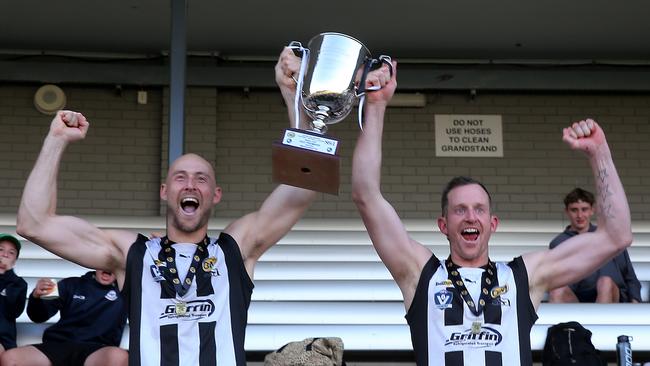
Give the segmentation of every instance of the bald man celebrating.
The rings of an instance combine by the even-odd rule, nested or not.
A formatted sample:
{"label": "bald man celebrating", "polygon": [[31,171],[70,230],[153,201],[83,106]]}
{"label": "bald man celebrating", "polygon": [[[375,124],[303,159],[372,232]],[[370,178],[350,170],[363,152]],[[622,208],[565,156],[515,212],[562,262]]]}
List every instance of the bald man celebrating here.
{"label": "bald man celebrating", "polygon": [[[218,237],[208,237],[208,222],[214,206],[219,203],[222,194],[211,163],[196,154],[183,155],[171,164],[164,183],[160,186],[160,196],[167,204],[167,236],[155,238],[120,230],[101,230],[81,218],[56,215],[56,182],[59,165],[67,144],[85,139],[90,123],[80,112],[60,111],[54,118],[40,154],[26,184],[18,215],[18,232],[33,242],[60,256],[83,266],[115,273],[118,284],[128,303],[130,326],[129,365],[245,365],[244,340],[248,309],[253,288],[253,269],[261,255],[287,233],[303,214],[315,197],[315,192],[280,184],[264,201],[259,209],[230,223]],[[292,105],[295,86],[291,77],[299,65],[283,62],[282,55],[276,69],[276,79],[288,105]],[[289,110],[290,121],[294,118]]]}

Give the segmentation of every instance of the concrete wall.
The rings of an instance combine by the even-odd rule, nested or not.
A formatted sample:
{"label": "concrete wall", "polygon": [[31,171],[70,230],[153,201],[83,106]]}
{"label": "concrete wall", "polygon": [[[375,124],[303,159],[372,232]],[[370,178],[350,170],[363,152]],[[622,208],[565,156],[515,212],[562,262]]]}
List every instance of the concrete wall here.
{"label": "concrete wall", "polygon": [[[404,218],[434,218],[439,212],[439,194],[446,181],[454,175],[470,175],[483,181],[492,193],[497,214],[503,219],[562,219],[562,196],[576,185],[592,189],[590,170],[583,156],[570,150],[561,142],[561,129],[574,120],[592,116],[604,127],[629,199],[634,220],[650,220],[650,95],[613,94],[488,94],[480,92],[474,100],[461,93],[428,93],[426,108],[391,108],[387,114],[384,149],[383,184],[385,194]],[[63,159],[59,181],[59,212],[80,214],[152,216],[162,211],[157,189],[167,167],[168,94],[164,89],[148,89],[148,105],[136,104],[136,89],[125,88],[118,93],[113,86],[85,86],[61,85],[68,97],[68,108],[83,112],[92,123],[87,140],[70,146]],[[225,195],[215,214],[221,217],[237,217],[256,208],[274,185],[271,181],[271,141],[278,139],[286,125],[286,111],[279,93],[274,90],[253,90],[247,93],[240,89],[191,88],[187,91],[186,120],[186,151],[199,153],[215,163],[218,183],[223,187]],[[2,84],[0,88],[0,167],[0,212],[11,213],[16,211],[24,182],[35,160],[51,118],[34,110],[32,99],[38,85],[22,84]],[[504,158],[461,158],[435,157],[434,114],[502,114]],[[313,218],[358,218],[350,197],[350,172],[351,156],[358,130],[354,111],[346,121],[330,127],[329,135],[341,139],[342,183],[339,197],[323,195],[306,215]]]}

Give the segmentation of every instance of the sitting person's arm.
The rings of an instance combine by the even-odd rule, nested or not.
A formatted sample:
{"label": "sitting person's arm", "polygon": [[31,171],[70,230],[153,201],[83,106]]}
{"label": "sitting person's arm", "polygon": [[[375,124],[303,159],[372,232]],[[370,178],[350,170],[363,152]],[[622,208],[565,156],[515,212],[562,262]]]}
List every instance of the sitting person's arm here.
{"label": "sitting person's arm", "polygon": [[1,308],[8,312],[6,315],[8,318],[17,319],[21,315],[25,308],[27,288],[27,286],[25,282],[21,280],[20,282],[10,283],[3,291],[7,294],[4,296],[0,296],[0,301],[4,302],[4,306]]}
{"label": "sitting person's arm", "polygon": [[622,273],[625,283],[627,287],[627,301],[634,303],[638,303],[642,302],[641,291],[641,285],[637,277],[627,250],[623,251],[623,256],[625,260],[625,264],[622,269]]}
{"label": "sitting person's arm", "polygon": [[[27,308],[27,315],[34,323],[41,323],[46,321],[56,314],[62,306],[62,301],[60,297],[47,300],[40,298],[51,292],[57,284],[50,279],[46,278],[40,278],[38,281],[34,289],[29,297]],[[60,287],[58,291],[63,291]]]}

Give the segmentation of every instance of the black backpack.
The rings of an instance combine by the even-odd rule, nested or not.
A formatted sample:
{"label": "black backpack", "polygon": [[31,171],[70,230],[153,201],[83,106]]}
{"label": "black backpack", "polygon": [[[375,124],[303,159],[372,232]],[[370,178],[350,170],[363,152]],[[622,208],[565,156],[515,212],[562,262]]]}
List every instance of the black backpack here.
{"label": "black backpack", "polygon": [[548,330],[542,357],[543,366],[606,366],[607,364],[600,356],[600,352],[595,348],[591,341],[591,337],[592,333],[578,322],[572,321],[571,322],[561,323],[551,326]]}

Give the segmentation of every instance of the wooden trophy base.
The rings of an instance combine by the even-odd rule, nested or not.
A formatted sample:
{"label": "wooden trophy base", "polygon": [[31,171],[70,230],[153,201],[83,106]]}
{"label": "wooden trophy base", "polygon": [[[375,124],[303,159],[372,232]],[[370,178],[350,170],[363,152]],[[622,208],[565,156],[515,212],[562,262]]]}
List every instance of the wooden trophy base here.
{"label": "wooden trophy base", "polygon": [[[298,187],[335,195],[339,194],[340,170],[340,159],[337,153],[338,141],[305,131],[292,129],[288,129],[282,142],[274,142],[272,147],[273,181]],[[334,142],[333,153],[325,153],[317,150],[322,150],[322,140],[327,140],[328,145]],[[310,143],[304,144],[294,142],[301,139],[307,138]],[[287,134],[291,134],[291,138],[287,138]]]}

